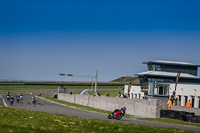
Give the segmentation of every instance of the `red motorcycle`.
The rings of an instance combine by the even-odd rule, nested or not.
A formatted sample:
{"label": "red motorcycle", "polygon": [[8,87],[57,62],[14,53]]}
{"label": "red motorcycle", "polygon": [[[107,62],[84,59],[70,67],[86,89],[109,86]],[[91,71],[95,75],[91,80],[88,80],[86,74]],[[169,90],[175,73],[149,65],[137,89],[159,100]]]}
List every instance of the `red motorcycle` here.
{"label": "red motorcycle", "polygon": [[119,120],[125,115],[126,109],[124,106],[123,108],[119,109],[117,109],[109,115],[108,114],[108,119],[112,119],[113,118]]}

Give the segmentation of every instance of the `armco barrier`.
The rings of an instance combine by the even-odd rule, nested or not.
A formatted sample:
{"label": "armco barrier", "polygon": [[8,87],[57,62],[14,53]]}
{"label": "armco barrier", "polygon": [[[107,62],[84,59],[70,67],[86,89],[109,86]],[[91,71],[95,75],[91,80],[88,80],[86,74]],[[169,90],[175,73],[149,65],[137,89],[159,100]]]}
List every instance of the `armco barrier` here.
{"label": "armco barrier", "polygon": [[65,101],[82,105],[96,108],[108,111],[113,111],[118,108],[122,107],[126,107],[127,108],[127,112],[125,113],[132,115],[140,117],[151,118],[155,118],[160,117],[160,111],[161,109],[165,109],[167,108],[166,101],[163,102],[163,101],[156,99],[131,99],[116,97],[115,97],[95,96],[95,97],[88,95],[81,95],[75,94],[71,95],[69,94],[59,93],[58,95],[58,99],[61,100]]}
{"label": "armco barrier", "polygon": [[180,120],[190,122],[196,123],[200,123],[200,116],[194,114],[196,113],[192,112],[181,111],[171,110],[160,110],[160,117],[162,117],[167,118]]}

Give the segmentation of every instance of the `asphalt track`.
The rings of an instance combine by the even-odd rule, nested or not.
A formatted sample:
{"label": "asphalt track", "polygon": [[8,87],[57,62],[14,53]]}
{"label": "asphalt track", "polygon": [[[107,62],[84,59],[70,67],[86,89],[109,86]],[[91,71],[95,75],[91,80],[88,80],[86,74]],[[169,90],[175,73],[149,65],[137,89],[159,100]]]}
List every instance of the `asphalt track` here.
{"label": "asphalt track", "polygon": [[[23,100],[22,101],[18,103],[15,101],[14,100],[14,104],[11,106],[7,100],[5,95],[4,94],[0,100],[0,103],[4,104],[6,106],[14,108],[31,110],[36,111],[46,112],[51,113],[62,114],[70,116],[76,116],[85,118],[96,119],[109,120],[105,114],[97,113],[89,111],[87,111],[71,107],[50,101],[36,97],[36,104],[32,104],[32,97],[30,96],[24,96]],[[122,118],[122,119],[118,121],[119,120],[112,119],[109,121],[121,122],[133,124],[148,126],[161,127],[169,128],[173,128],[186,130],[199,131],[200,133],[200,128],[198,127],[185,126],[181,125],[171,124],[155,122],[150,121],[138,120],[134,119]]]}

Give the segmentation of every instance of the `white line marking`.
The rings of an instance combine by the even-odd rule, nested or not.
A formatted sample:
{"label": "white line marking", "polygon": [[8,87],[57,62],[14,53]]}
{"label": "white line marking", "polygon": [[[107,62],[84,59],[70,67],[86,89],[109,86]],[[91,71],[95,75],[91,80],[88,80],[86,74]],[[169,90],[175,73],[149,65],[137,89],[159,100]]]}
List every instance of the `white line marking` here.
{"label": "white line marking", "polygon": [[4,100],[2,95],[2,99],[5,106],[7,107],[7,105]]}

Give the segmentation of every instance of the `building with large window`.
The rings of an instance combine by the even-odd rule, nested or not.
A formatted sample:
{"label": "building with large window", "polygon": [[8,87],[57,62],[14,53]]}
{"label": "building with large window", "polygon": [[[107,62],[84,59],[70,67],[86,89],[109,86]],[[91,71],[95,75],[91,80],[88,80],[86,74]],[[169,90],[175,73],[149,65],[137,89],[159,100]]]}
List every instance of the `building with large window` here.
{"label": "building with large window", "polygon": [[[146,62],[143,62],[143,64],[147,64],[148,70],[148,71],[136,74],[140,80],[140,86],[136,86],[132,85],[130,91],[131,92],[127,92],[127,85],[125,85],[125,91],[124,93],[130,94],[130,98],[168,98],[175,92],[181,106],[184,106],[185,104],[188,100],[192,101],[193,107],[199,108],[200,107],[199,103],[200,91],[200,78],[197,76],[198,70],[199,65],[183,62],[161,61],[150,61]],[[177,76],[178,73],[180,73],[180,76]]]}

